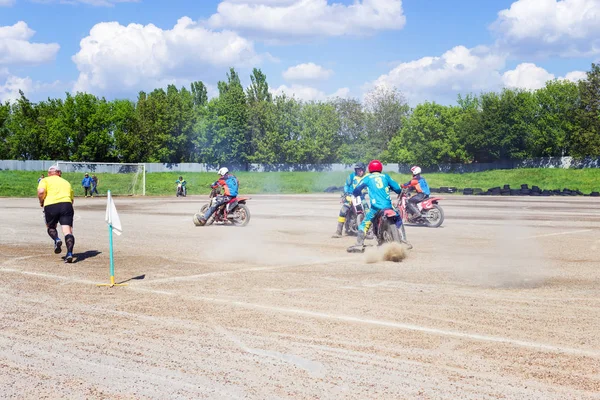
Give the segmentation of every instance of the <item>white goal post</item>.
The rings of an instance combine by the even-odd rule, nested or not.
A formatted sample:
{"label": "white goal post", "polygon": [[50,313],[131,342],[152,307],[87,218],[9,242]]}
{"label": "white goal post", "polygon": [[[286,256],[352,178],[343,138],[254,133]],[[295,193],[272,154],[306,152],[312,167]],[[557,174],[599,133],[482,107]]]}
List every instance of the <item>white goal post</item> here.
{"label": "white goal post", "polygon": [[145,196],[146,192],[146,167],[144,163],[113,163],[91,162],[77,162],[57,161],[56,164],[62,172],[65,179],[69,180],[72,184],[80,182],[87,172],[90,176],[98,174],[98,186],[105,194],[106,190],[110,190],[113,195],[127,195],[131,196],[140,195]]}

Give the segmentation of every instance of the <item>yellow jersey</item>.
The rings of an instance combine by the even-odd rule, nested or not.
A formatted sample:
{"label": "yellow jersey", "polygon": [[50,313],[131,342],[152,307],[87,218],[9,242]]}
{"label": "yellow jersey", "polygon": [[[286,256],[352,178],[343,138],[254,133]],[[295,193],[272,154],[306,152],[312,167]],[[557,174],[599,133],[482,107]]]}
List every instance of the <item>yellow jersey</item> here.
{"label": "yellow jersey", "polygon": [[41,180],[38,185],[38,190],[41,188],[45,190],[46,194],[44,201],[44,206],[48,206],[54,204],[67,202],[72,203],[74,195],[71,185],[68,181],[57,175],[49,176]]}

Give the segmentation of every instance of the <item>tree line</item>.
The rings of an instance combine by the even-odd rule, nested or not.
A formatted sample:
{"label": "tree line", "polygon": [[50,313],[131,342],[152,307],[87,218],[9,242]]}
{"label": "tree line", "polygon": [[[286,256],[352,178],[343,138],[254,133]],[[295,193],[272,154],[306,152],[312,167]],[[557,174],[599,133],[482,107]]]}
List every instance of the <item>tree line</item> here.
{"label": "tree line", "polygon": [[455,106],[426,102],[411,108],[399,90],[379,87],[367,94],[363,100],[339,98],[306,102],[284,95],[275,96],[270,92],[266,77],[259,68],[253,70],[250,84],[245,90],[235,69],[230,69],[226,80],[218,83],[218,96],[209,99],[206,86],[200,80],[180,89],[172,85],[139,94],[136,101],[119,99],[110,101],[88,93],[66,94],[66,99],[49,99],[33,104],[22,92],[15,102],[0,104],[0,159],[117,162],[156,162],[169,163],[196,162],[216,164],[349,163],[377,158],[389,163],[418,163],[425,166],[443,163],[493,162],[497,160],[557,156],[600,156],[600,65],[593,64],[586,78],[576,83],[564,80],[549,81],[543,88],[532,91],[514,89],[459,96]]}

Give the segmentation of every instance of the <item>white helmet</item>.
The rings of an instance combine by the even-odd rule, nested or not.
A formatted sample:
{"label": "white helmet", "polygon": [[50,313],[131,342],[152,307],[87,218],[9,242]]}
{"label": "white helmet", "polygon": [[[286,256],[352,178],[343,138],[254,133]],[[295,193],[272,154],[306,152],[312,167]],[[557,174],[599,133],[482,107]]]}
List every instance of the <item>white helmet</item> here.
{"label": "white helmet", "polygon": [[411,169],[411,171],[413,175],[417,175],[421,173],[421,168],[418,166],[413,166]]}
{"label": "white helmet", "polygon": [[228,168],[224,167],[223,167],[219,169],[218,174],[222,176],[226,175],[229,171]]}

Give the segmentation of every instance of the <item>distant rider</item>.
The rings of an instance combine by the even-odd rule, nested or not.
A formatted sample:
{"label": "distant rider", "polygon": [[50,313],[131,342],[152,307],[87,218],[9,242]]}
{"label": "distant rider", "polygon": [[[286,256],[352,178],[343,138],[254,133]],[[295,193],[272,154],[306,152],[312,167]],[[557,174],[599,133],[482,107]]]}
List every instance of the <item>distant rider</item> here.
{"label": "distant rider", "polygon": [[[401,186],[387,174],[382,173],[383,167],[382,163],[378,160],[374,160],[369,163],[368,168],[369,174],[363,178],[359,184],[353,191],[353,196],[360,196],[363,190],[367,187],[370,200],[370,208],[358,229],[357,241],[355,245],[348,248],[347,252],[362,252],[364,249],[364,240],[375,216],[380,210],[393,208],[389,193],[390,189],[398,194],[401,193]],[[398,226],[403,222],[398,217]]]}
{"label": "distant rider", "polygon": [[346,221],[346,216],[349,209],[351,205],[349,199],[354,189],[365,175],[366,169],[365,164],[359,161],[354,168],[354,172],[349,175],[345,183],[343,197],[343,203],[339,213],[338,220],[337,229],[335,233],[331,238],[341,238],[344,225]]}
{"label": "distant rider", "polygon": [[221,177],[210,186],[214,189],[220,187],[224,188],[223,194],[216,197],[209,208],[204,215],[199,221],[201,225],[205,225],[207,221],[220,205],[227,203],[238,195],[239,181],[233,174],[229,174],[229,170],[225,167],[218,170],[218,173]]}
{"label": "distant rider", "polygon": [[180,194],[184,196],[186,195],[186,183],[187,183],[183,178],[182,176],[179,176],[179,179],[175,182],[178,187],[178,192],[179,190],[179,185],[181,185]]}
{"label": "distant rider", "polygon": [[413,188],[416,190],[417,194],[409,198],[407,204],[409,215],[418,216],[420,213],[418,209],[417,204],[428,198],[430,194],[430,190],[428,185],[425,179],[421,175],[421,168],[418,166],[414,166],[410,169],[413,175],[411,181],[407,182],[408,183],[402,185],[402,188]]}

